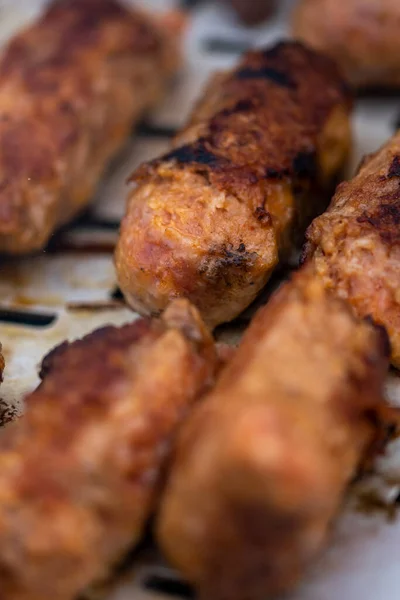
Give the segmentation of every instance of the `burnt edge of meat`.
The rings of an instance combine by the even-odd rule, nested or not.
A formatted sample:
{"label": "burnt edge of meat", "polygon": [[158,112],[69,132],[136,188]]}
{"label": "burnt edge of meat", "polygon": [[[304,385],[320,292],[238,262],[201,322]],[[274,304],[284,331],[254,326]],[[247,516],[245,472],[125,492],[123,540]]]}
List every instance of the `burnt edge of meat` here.
{"label": "burnt edge of meat", "polygon": [[[175,161],[180,166],[196,164],[202,166],[206,166],[213,170],[223,167],[232,166],[236,165],[226,157],[217,155],[214,151],[209,148],[212,146],[212,135],[209,138],[203,137],[190,144],[183,145],[148,163],[155,166],[163,162]],[[269,179],[281,179],[288,177],[296,176],[300,178],[314,176],[318,169],[316,149],[308,151],[299,151],[291,161],[290,167],[285,167],[281,169],[267,168],[264,173],[264,178]],[[236,107],[233,107],[228,114],[232,114]],[[220,116],[226,116],[222,110]],[[248,171],[253,171],[249,164]],[[257,176],[257,180],[262,179]]]}
{"label": "burnt edge of meat", "polygon": [[200,139],[192,143],[177,148],[166,154],[159,159],[154,160],[155,164],[162,162],[175,161],[180,165],[191,164],[196,163],[196,164],[208,166],[214,168],[222,162],[226,162],[223,158],[216,155],[215,153],[208,149],[206,142],[206,138],[200,138]]}
{"label": "burnt edge of meat", "polygon": [[235,76],[237,80],[267,79],[280,86],[290,89],[296,89],[297,85],[295,81],[286,72],[270,67],[253,68],[245,67],[236,71]]}
{"label": "burnt edge of meat", "polygon": [[390,166],[388,173],[388,178],[400,177],[400,156],[395,156]]}
{"label": "burnt edge of meat", "polygon": [[[328,73],[332,76],[336,78],[341,91],[351,105],[353,101],[353,92],[350,84],[343,75],[335,62],[328,56],[320,52],[317,52],[311,47],[299,40],[285,40],[275,44],[274,46],[261,49],[260,52],[266,61],[273,61],[278,63],[278,68],[282,65],[286,65],[287,60],[290,59],[292,52],[301,52],[315,67]],[[253,54],[250,51],[248,55]]]}
{"label": "burnt edge of meat", "polygon": [[300,178],[313,176],[317,173],[318,169],[317,153],[315,149],[309,150],[302,150],[297,153],[291,161],[291,166],[288,168],[284,168],[280,170],[271,168],[267,168],[265,172],[265,178],[270,179],[281,179],[288,177],[296,176]]}
{"label": "burnt edge of meat", "polygon": [[[174,161],[178,167],[193,166],[200,174],[215,173],[222,187],[228,179],[230,188],[235,194],[234,187],[241,189],[245,179],[253,185],[266,178],[278,179],[314,177],[318,170],[317,157],[317,134],[334,105],[350,103],[350,96],[342,90],[342,79],[333,62],[296,42],[284,42],[269,50],[249,52],[224,84],[231,104],[218,111],[204,123],[207,129],[201,138],[177,148],[144,165],[132,176],[131,180],[139,180],[155,167],[165,162]],[[306,109],[307,121],[295,140],[291,140],[290,146],[275,144],[269,150],[268,158],[262,155],[264,137],[270,139],[270,132],[265,125],[269,116],[269,97],[275,93],[274,100],[271,104],[271,122],[277,110],[279,119],[283,124],[287,116],[288,128],[296,118],[293,107],[302,106]],[[254,141],[254,151],[249,152],[249,145],[243,146],[242,137],[247,123],[235,116],[248,112],[247,136]],[[282,85],[293,85],[294,90],[289,90],[287,104],[281,101],[276,84],[277,78]],[[323,89],[316,102],[313,87],[310,82],[322,81]],[[246,79],[267,74],[257,88]]]}
{"label": "burnt edge of meat", "polygon": [[85,367],[85,362],[89,358],[92,363],[95,354],[99,361],[104,354],[109,354],[111,349],[118,351],[122,351],[130,346],[150,331],[151,326],[151,322],[149,318],[142,318],[121,327],[116,327],[111,325],[102,327],[96,330],[82,338],[71,342],[65,341],[54,348],[43,358],[40,369],[39,376],[41,380],[45,380],[49,374],[56,370],[67,362],[68,364],[81,362],[83,372]]}

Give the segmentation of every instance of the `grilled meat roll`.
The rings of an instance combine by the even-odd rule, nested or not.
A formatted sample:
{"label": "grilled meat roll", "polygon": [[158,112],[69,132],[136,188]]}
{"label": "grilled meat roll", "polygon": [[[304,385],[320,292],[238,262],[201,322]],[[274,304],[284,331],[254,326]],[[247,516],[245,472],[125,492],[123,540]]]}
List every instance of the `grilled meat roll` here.
{"label": "grilled meat roll", "polygon": [[59,347],[42,364],[43,383],[27,398],[25,415],[17,422],[8,426],[0,438],[0,598],[10,600],[73,600],[90,583],[106,574],[140,536],[157,499],[161,471],[168,457],[171,438],[189,406],[211,382],[217,362],[213,342],[195,310],[185,300],[179,300],[168,308],[160,321],[144,319],[121,328],[105,327],[79,341]]}
{"label": "grilled meat roll", "polygon": [[0,252],[15,254],[31,252],[43,247],[57,228],[68,221],[87,205],[106,166],[127,138],[134,123],[158,99],[177,64],[175,45],[147,17],[127,10],[113,0],[60,0],[52,5],[40,20],[13,39],[0,60]]}
{"label": "grilled meat roll", "polygon": [[383,386],[387,369],[387,342],[379,328],[355,318],[346,303],[329,294],[311,269],[305,269],[278,291],[270,303],[258,311],[231,363],[227,366],[213,391],[196,407],[180,433],[158,519],[157,532],[159,542],[167,557],[198,589],[200,599],[225,600],[262,600],[291,588],[326,541],[328,529],[341,503],[345,489],[376,439],[378,431],[377,418],[383,399]]}
{"label": "grilled meat roll", "polygon": [[376,153],[366,157],[354,179],[339,186],[328,210],[314,221],[308,230],[303,260],[310,259],[316,273],[323,281],[325,286],[340,297],[349,301],[359,316],[371,316],[377,322],[385,326],[391,340],[393,365],[400,369],[400,183],[400,131]]}
{"label": "grilled meat roll", "polygon": [[340,2],[333,0],[301,0],[294,12],[292,29],[293,35],[317,50],[326,53],[336,60],[351,83],[356,87],[362,88],[381,87],[388,88],[400,86],[400,41],[398,33],[400,22],[400,3],[396,0],[348,0]]}
{"label": "grilled meat roll", "polygon": [[286,259],[310,219],[324,209],[328,191],[344,165],[350,146],[349,114],[351,103],[347,89],[332,62],[299,44],[287,42],[264,51],[249,52],[233,71],[213,79],[185,129],[178,134],[169,153],[140,167],[131,178],[138,184],[131,194],[116,250],[116,265],[120,287],[130,305],[142,314],[158,313],[175,297],[187,297],[198,307],[207,323],[213,326],[233,319],[254,300],[267,281],[278,261]]}

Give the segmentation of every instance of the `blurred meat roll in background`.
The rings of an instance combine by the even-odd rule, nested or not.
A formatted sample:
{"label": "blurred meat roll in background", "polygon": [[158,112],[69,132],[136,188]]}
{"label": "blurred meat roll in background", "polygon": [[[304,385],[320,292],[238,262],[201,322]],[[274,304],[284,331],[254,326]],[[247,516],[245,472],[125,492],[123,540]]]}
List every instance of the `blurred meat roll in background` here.
{"label": "blurred meat roll in background", "polygon": [[44,246],[56,228],[68,221],[88,204],[105,167],[130,134],[133,123],[160,98],[168,80],[177,67],[177,52],[171,36],[148,17],[125,8],[115,0],[59,0],[50,6],[41,19],[11,40],[0,61],[0,251],[19,254],[38,250]]}
{"label": "blurred meat roll in background", "polygon": [[364,88],[379,87],[400,87],[400,38],[398,34],[400,26],[400,0],[300,0],[294,11],[292,29],[293,35],[316,49],[329,55],[336,60],[351,83],[356,87]]}

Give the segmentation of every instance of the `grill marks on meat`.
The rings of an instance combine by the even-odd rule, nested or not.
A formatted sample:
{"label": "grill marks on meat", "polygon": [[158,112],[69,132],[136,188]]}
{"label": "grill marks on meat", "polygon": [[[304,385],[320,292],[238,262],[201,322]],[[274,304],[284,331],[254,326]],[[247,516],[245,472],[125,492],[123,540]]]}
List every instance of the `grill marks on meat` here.
{"label": "grill marks on meat", "polygon": [[[280,178],[295,176],[317,176],[318,163],[316,159],[317,149],[316,141],[326,120],[335,104],[344,103],[350,106],[350,97],[333,64],[325,58],[296,43],[281,43],[274,50],[248,53],[239,65],[223,83],[221,105],[228,104],[204,123],[204,134],[190,144],[180,147],[149,164],[150,168],[174,159],[179,167],[189,164],[209,166],[209,171],[226,169],[225,177],[234,178],[233,168],[245,170],[250,181],[274,176]],[[315,86],[329,85],[329,89],[315,101]],[[286,137],[281,136],[284,122],[287,126]],[[279,91],[280,87],[284,88],[285,97]],[[233,99],[237,100],[231,109]],[[176,139],[178,145],[179,133]]]}
{"label": "grill marks on meat", "polygon": [[186,301],[181,300],[172,304],[160,320],[143,319],[120,328],[105,327],[78,341],[58,347],[43,361],[41,375],[43,380],[38,389],[27,398],[25,415],[5,430],[0,438],[0,597],[9,600],[39,600],[45,598],[73,600],[86,586],[105,575],[139,539],[157,501],[161,476],[169,455],[170,443],[181,420],[190,406],[212,382],[217,367],[222,359],[217,357],[213,342],[196,312]]}
{"label": "grill marks on meat", "polygon": [[70,219],[88,203],[108,162],[128,137],[135,122],[159,97],[176,65],[176,53],[171,41],[146,17],[128,10],[113,0],[61,0],[52,5],[38,22],[13,38],[0,61],[0,251],[19,254],[36,250],[44,246],[55,229]]}
{"label": "grill marks on meat", "polygon": [[326,542],[332,521],[340,507],[346,487],[380,437],[379,416],[384,403],[383,388],[388,365],[386,336],[381,330],[354,317],[348,305],[327,292],[323,282],[315,276],[312,268],[306,267],[276,293],[268,305],[260,309],[214,389],[194,410],[179,434],[157,522],[158,541],[170,561],[197,589],[200,598],[261,600],[278,595],[294,586]]}
{"label": "grill marks on meat", "polygon": [[348,300],[358,315],[371,317],[388,331],[392,347],[392,364],[400,368],[400,297],[399,292],[400,270],[400,170],[399,166],[400,146],[400,132],[378,151],[364,160],[357,175],[352,181],[340,185],[327,212],[316,219],[308,229],[304,258],[312,261],[317,275],[339,296]]}
{"label": "grill marks on meat", "polygon": [[[188,297],[199,309],[211,326],[233,319],[252,302],[267,281],[278,261],[285,260],[310,219],[324,208],[327,193],[345,162],[350,144],[348,116],[351,105],[349,94],[333,63],[297,43],[287,42],[270,49],[246,54],[236,69],[212,80],[187,125],[175,138],[171,150],[164,155],[141,166],[130,179],[138,185],[131,194],[116,253],[116,263],[120,286],[128,302],[141,313],[156,313],[168,304],[169,299],[179,296]],[[208,278],[203,264],[211,264],[228,249],[237,248],[242,242],[252,258],[246,262],[245,277],[242,260],[239,267],[233,261],[225,265],[225,277]],[[224,280],[231,282],[228,290]]]}

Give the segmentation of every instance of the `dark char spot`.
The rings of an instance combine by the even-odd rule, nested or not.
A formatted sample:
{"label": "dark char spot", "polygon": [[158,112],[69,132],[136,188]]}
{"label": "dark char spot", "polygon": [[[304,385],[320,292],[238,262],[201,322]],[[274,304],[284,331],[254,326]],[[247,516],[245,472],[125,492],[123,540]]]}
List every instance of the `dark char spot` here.
{"label": "dark char spot", "polygon": [[357,222],[362,223],[368,222],[372,226],[377,228],[382,226],[382,225],[386,226],[391,225],[396,227],[400,225],[400,210],[399,205],[395,204],[383,204],[377,209],[375,214],[371,214],[365,213],[357,218]]}
{"label": "dark char spot", "polygon": [[198,270],[200,276],[214,285],[218,285],[222,284],[226,287],[231,287],[237,283],[239,277],[245,277],[249,273],[257,259],[257,254],[246,250],[245,244],[240,243],[236,250],[231,247],[222,246],[210,249],[208,255],[202,260]]}
{"label": "dark char spot", "polygon": [[400,244],[400,203],[397,194],[400,194],[400,190],[396,190],[396,194],[392,199],[387,198],[393,202],[383,203],[377,207],[373,213],[364,213],[357,218],[357,222],[362,223],[367,223],[374,229],[375,229],[385,244]]}
{"label": "dark char spot", "polygon": [[265,225],[271,225],[272,223],[272,218],[269,212],[265,210],[265,208],[261,206],[260,206],[256,208],[255,212],[255,216],[257,220],[261,223]]}
{"label": "dark char spot", "polygon": [[314,151],[311,152],[303,151],[298,153],[295,157],[292,162],[292,166],[294,174],[300,176],[307,176],[314,175],[317,167],[316,162],[316,156]]}
{"label": "dark char spot", "polygon": [[267,79],[273,82],[282,87],[285,87],[290,89],[294,89],[297,87],[296,84],[290,76],[282,71],[276,69],[271,67],[263,67],[258,69],[246,68],[241,69],[237,71],[235,75],[236,79],[242,80],[257,79]]}
{"label": "dark char spot", "polygon": [[290,168],[274,169],[276,168],[268,167],[265,171],[265,177],[268,179],[276,179],[280,180],[286,177],[294,175],[300,177],[308,177],[314,175],[316,172],[317,168],[315,151],[301,151],[294,157]]}
{"label": "dark char spot", "polygon": [[265,177],[268,179],[282,179],[286,176],[289,176],[290,174],[289,170],[287,169],[278,170],[273,168],[268,167],[265,172]]}
{"label": "dark char spot", "polygon": [[251,100],[240,100],[234,106],[225,109],[220,112],[217,116],[228,117],[232,115],[237,113],[246,112],[254,108],[254,102]]}
{"label": "dark char spot", "polygon": [[175,160],[180,164],[188,164],[195,163],[212,167],[215,167],[222,160],[212,152],[207,149],[203,140],[199,140],[192,144],[185,145],[173,150],[162,157],[163,161]]}
{"label": "dark char spot", "polygon": [[388,172],[388,178],[399,177],[400,177],[400,156],[395,156],[392,162]]}

